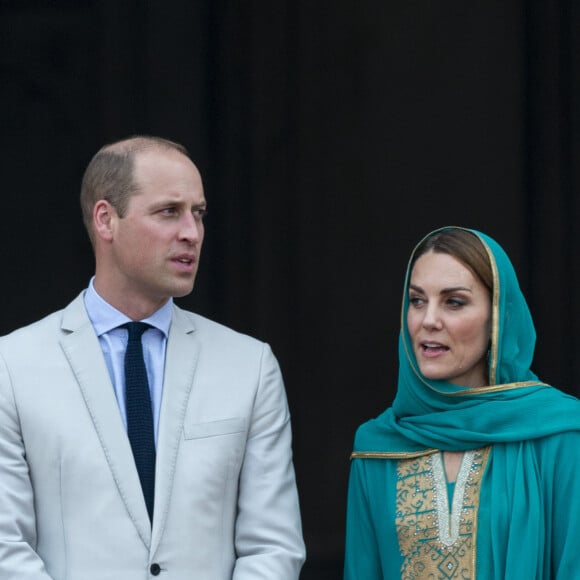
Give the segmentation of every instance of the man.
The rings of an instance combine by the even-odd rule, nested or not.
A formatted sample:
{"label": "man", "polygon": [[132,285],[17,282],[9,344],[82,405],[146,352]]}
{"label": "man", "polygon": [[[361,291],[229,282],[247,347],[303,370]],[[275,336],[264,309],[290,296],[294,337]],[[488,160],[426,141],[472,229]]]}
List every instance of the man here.
{"label": "man", "polygon": [[[174,306],[172,299],[192,291],[203,241],[206,204],[200,174],[181,145],[158,138],[137,136],[106,146],[95,155],[84,174],[81,196],[83,215],[94,249],[97,270],[87,289],[63,310],[0,339],[0,579],[5,580],[141,580],[158,576],[170,580],[296,580],[305,556],[292,460],[290,422],[281,374],[269,346]],[[133,327],[139,327],[137,342],[128,339]],[[126,325],[132,321],[143,321],[147,325]]]}

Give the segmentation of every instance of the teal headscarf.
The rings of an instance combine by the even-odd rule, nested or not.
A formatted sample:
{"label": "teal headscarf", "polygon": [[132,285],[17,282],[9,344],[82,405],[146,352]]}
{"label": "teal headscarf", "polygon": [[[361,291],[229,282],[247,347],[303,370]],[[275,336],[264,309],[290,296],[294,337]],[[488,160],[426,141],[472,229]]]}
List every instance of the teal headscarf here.
{"label": "teal headscarf", "polygon": [[508,257],[499,244],[485,234],[472,230],[467,230],[478,237],[489,255],[494,281],[493,286],[491,343],[488,366],[489,386],[475,389],[459,386],[440,380],[427,380],[419,371],[407,327],[408,287],[415,252],[424,240],[438,232],[449,229],[465,229],[445,227],[431,232],[417,246],[411,256],[405,279],[399,341],[399,372],[397,392],[393,405],[359,432],[355,444],[355,452],[419,453],[432,449],[453,450],[457,451],[482,447],[493,443],[529,440],[568,430],[580,430],[580,401],[541,382],[531,370],[536,336],[533,322],[514,269]]}
{"label": "teal headscarf", "polygon": [[[554,524],[551,492],[546,491],[547,482],[538,461],[535,439],[569,431],[580,431],[580,401],[540,381],[530,369],[535,345],[535,332],[532,319],[512,265],[502,248],[493,240],[480,232],[469,230],[480,239],[490,258],[493,274],[491,345],[488,364],[489,385],[476,389],[454,385],[440,380],[428,380],[420,373],[411,344],[406,321],[409,304],[407,290],[413,258],[412,254],[406,276],[401,317],[398,390],[393,405],[377,418],[362,425],[357,432],[353,457],[380,459],[416,456],[438,450],[460,451],[492,445],[492,467],[485,476],[490,527],[477,545],[488,545],[490,550],[481,548],[485,558],[479,560],[480,570],[485,570],[484,578],[551,578],[552,558],[549,531]],[[568,480],[562,493],[573,494]],[[572,462],[573,458],[556,457],[552,459]],[[522,557],[522,546],[529,556]]]}

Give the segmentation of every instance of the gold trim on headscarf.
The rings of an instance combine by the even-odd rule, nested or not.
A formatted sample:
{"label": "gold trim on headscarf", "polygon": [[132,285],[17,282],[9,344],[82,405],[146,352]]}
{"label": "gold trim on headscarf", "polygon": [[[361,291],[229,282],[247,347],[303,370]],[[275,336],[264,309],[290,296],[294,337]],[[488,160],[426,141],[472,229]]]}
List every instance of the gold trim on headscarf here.
{"label": "gold trim on headscarf", "polygon": [[499,309],[500,287],[498,270],[494,255],[486,242],[478,235],[471,231],[479,239],[485,250],[488,256],[492,271],[493,279],[492,306],[492,317],[491,338],[489,364],[489,375],[488,379],[491,386],[496,385],[497,376],[496,376],[498,360],[499,328]]}
{"label": "gold trim on headscarf", "polygon": [[538,381],[525,381],[523,382],[519,382],[502,384],[471,388],[466,388],[460,391],[454,392],[447,392],[441,393],[450,396],[458,396],[488,393],[499,392],[534,386],[538,386],[545,387],[550,386],[545,383]]}

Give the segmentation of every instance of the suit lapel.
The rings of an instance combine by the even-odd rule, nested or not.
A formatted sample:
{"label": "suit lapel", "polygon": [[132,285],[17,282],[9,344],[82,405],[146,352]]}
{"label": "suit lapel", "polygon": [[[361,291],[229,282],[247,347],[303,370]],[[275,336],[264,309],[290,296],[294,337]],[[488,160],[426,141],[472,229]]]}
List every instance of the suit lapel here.
{"label": "suit lapel", "polygon": [[63,314],[63,330],[66,334],[60,343],[77,380],[120,494],[144,544],[149,548],[151,537],[151,528],[129,442],[120,414],[114,392],[98,339],[86,313],[81,295],[66,308]]}
{"label": "suit lapel", "polygon": [[191,319],[179,308],[175,307],[167,345],[162,401],[159,421],[155,487],[155,503],[153,525],[152,552],[154,552],[160,541],[165,526],[173,484],[177,454],[182,437],[184,420],[199,353],[199,345]]}

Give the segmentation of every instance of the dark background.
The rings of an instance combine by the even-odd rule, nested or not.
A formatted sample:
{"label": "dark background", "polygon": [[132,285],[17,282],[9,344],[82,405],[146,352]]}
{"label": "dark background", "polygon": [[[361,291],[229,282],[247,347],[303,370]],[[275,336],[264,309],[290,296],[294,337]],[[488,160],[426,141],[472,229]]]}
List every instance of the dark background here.
{"label": "dark background", "polygon": [[462,225],[480,229],[496,238],[512,257],[535,319],[539,338],[534,370],[545,380],[576,394],[580,394],[580,315],[577,223],[580,215],[580,4],[576,0],[456,2],[309,1],[141,0],[0,0],[1,292],[0,334],[62,307],[86,286],[93,269],[92,254],[81,224],[78,194],[83,168],[102,144],[135,133],[157,134],[185,143],[201,170],[210,207],[202,265],[194,293],[180,304],[271,343],[282,366],[293,416],[295,460],[309,557],[302,576],[304,580],[339,579],[341,572],[348,459],[355,426],[380,412],[392,400],[396,382],[396,347],[403,276],[408,254],[421,236],[440,225]]}

